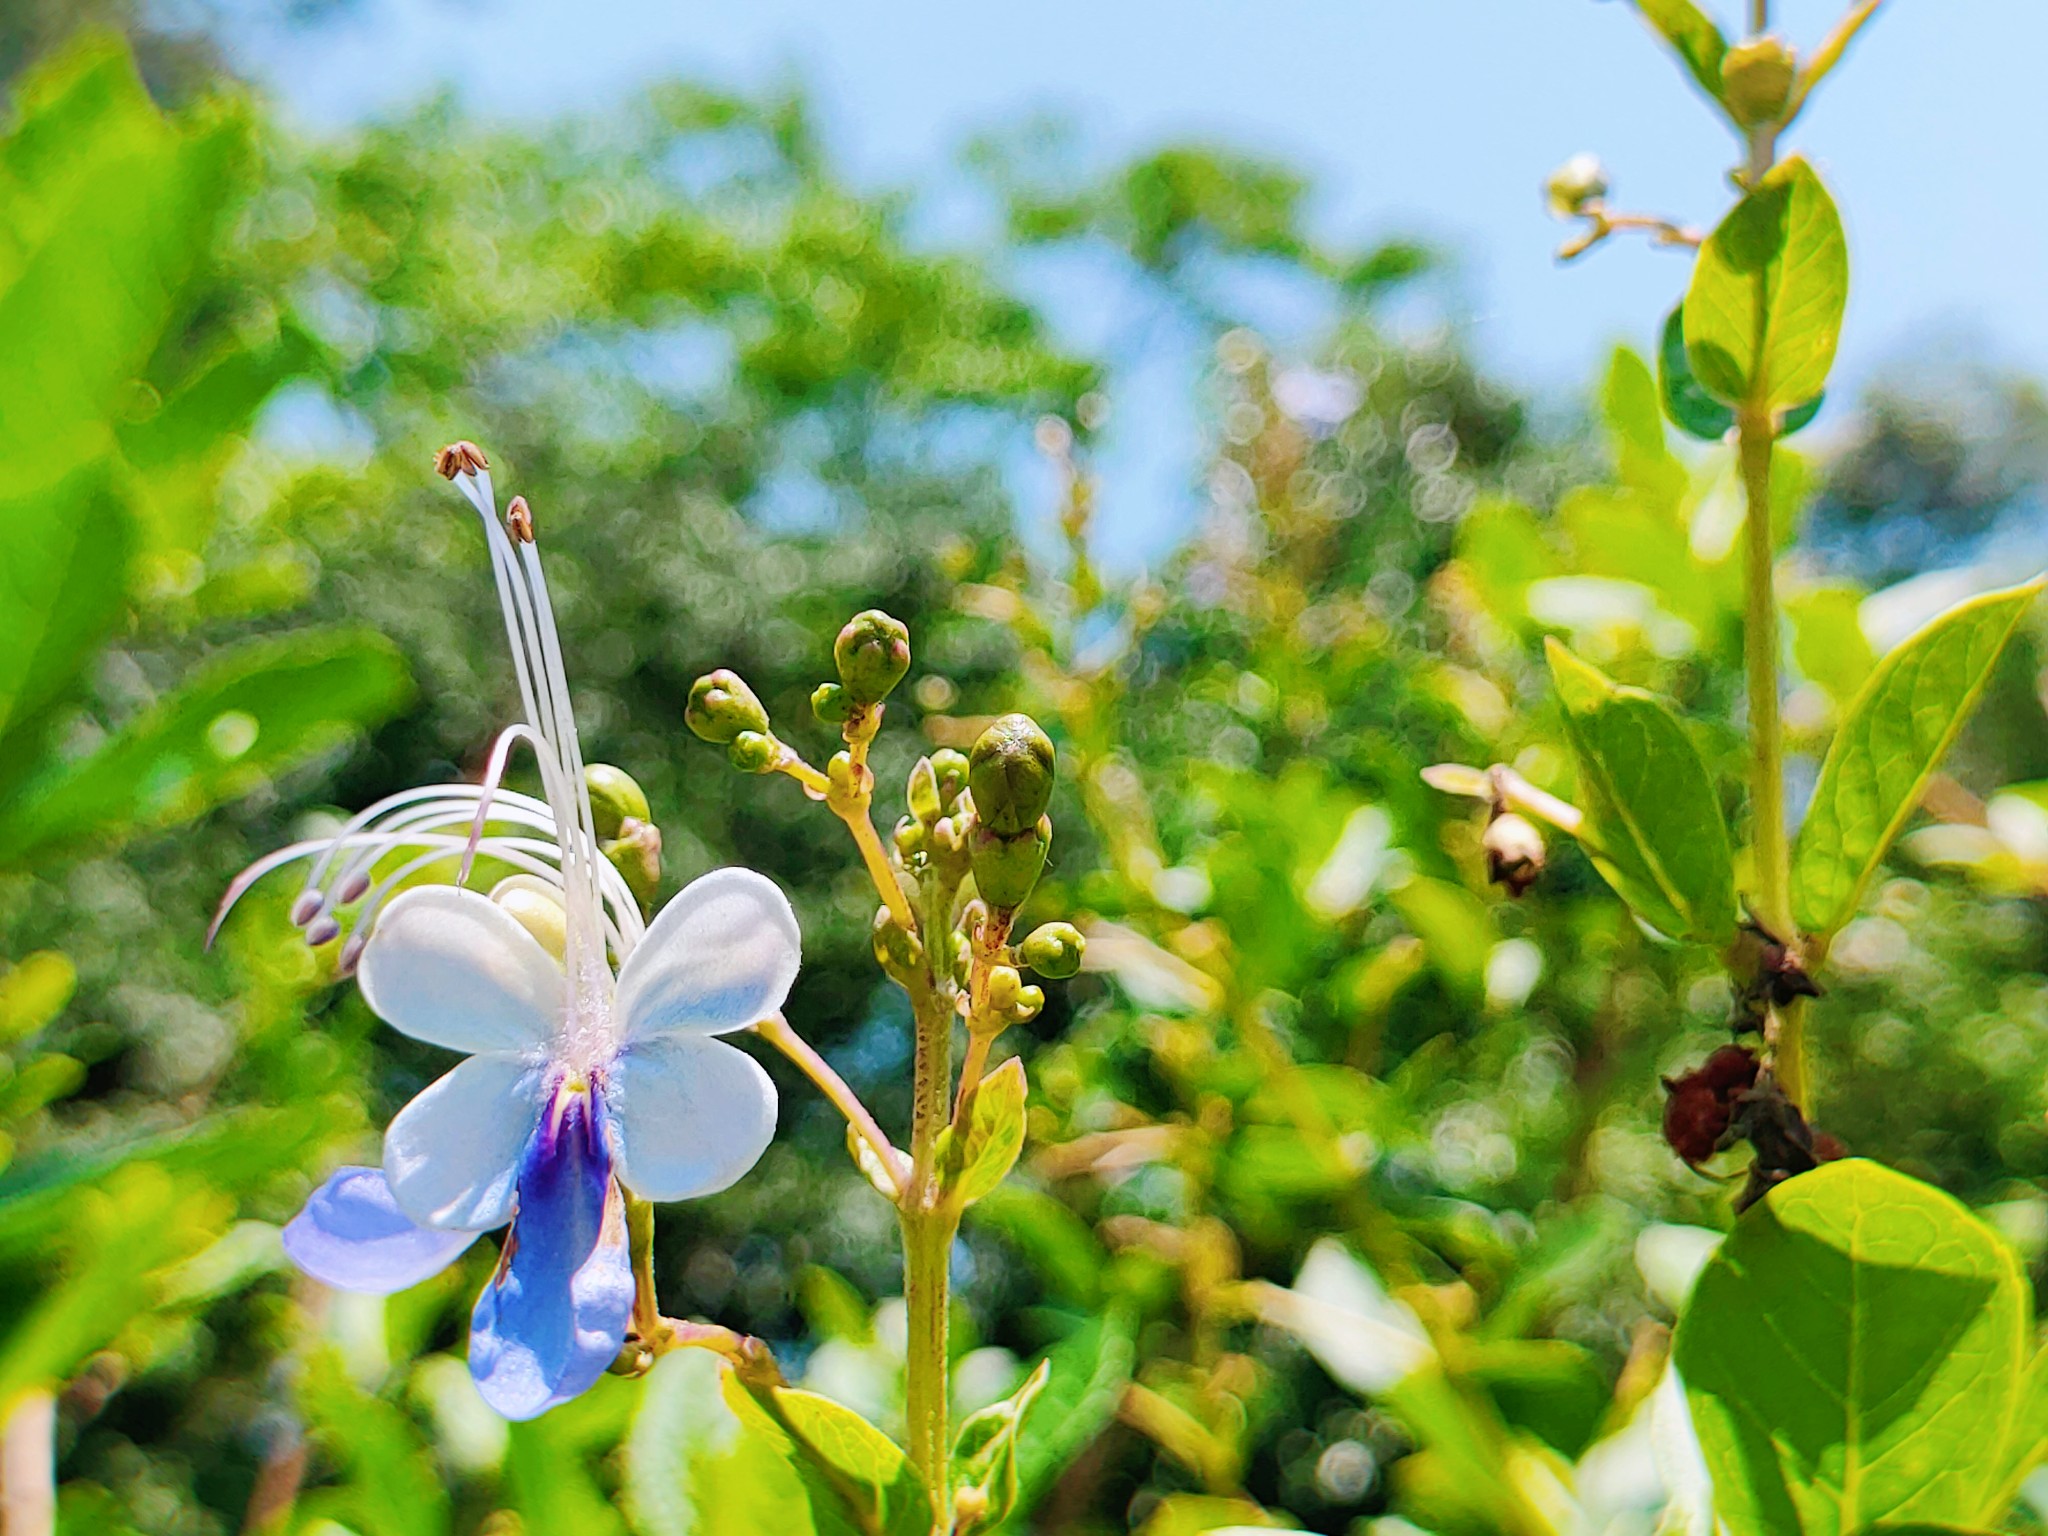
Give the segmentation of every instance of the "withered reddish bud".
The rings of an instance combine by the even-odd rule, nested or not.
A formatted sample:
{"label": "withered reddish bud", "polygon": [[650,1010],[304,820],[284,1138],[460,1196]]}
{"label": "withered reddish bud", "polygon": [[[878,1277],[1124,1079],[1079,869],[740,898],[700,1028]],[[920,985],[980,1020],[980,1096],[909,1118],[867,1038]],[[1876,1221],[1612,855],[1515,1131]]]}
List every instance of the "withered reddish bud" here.
{"label": "withered reddish bud", "polygon": [[1774,1006],[1783,1007],[1798,998],[1816,998],[1822,995],[1822,989],[1813,978],[1796,949],[1772,939],[1764,947],[1761,970],[1768,989],[1769,1000]]}
{"label": "withered reddish bud", "polygon": [[1663,1079],[1668,1095],[1663,1118],[1663,1132],[1668,1144],[1687,1163],[1698,1166],[1720,1150],[1733,1122],[1739,1097],[1755,1085],[1760,1070],[1756,1055],[1745,1047],[1730,1044],[1715,1051],[1699,1068],[1676,1079]]}
{"label": "withered reddish bud", "polygon": [[460,440],[440,450],[435,459],[435,472],[451,480],[461,473],[474,473],[488,468],[488,459],[478,446],[466,440]]}
{"label": "withered reddish bud", "polygon": [[535,541],[534,524],[530,508],[523,496],[514,496],[508,506],[505,515],[508,532],[515,542],[529,544]]}
{"label": "withered reddish bud", "polygon": [[1520,814],[1503,812],[1494,816],[1487,826],[1481,842],[1487,857],[1489,880],[1506,888],[1511,897],[1520,898],[1539,878],[1545,866],[1546,850],[1542,836],[1535,826]]}

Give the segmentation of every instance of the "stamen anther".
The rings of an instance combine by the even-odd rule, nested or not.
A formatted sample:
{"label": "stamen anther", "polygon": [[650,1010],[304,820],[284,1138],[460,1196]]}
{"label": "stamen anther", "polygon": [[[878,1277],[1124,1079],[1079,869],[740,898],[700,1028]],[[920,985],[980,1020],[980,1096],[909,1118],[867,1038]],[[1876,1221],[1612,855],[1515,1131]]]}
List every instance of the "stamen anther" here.
{"label": "stamen anther", "polygon": [[316,921],[306,929],[305,938],[310,947],[318,948],[332,942],[339,937],[341,931],[340,924],[330,915]]}
{"label": "stamen anther", "polygon": [[335,893],[335,904],[339,906],[351,904],[361,899],[368,892],[371,882],[367,872],[358,871],[347,878]]}
{"label": "stamen anther", "polygon": [[451,481],[460,473],[475,473],[488,468],[488,459],[478,446],[466,440],[460,440],[440,450],[435,459],[435,471]]}
{"label": "stamen anther", "polygon": [[304,928],[319,916],[326,903],[320,890],[309,888],[301,892],[290,909],[290,919],[294,926]]}
{"label": "stamen anther", "polygon": [[523,496],[514,496],[507,507],[505,516],[507,529],[512,539],[517,543],[530,544],[535,542],[534,522],[529,506]]}

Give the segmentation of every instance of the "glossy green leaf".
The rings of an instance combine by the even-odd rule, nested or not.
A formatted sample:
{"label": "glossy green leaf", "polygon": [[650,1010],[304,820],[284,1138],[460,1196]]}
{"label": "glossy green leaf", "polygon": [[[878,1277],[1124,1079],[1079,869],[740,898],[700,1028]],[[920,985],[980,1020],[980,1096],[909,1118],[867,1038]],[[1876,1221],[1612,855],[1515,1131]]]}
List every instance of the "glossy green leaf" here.
{"label": "glossy green leaf", "polygon": [[649,1536],[929,1536],[930,1502],[900,1449],[851,1410],[811,1393],[777,1388],[765,1406],[708,1352],[684,1349],[663,1357],[650,1375],[626,1446],[625,1495],[635,1529]]}
{"label": "glossy green leaf", "polygon": [[1986,1508],[2001,1492],[2008,1429],[2021,1402],[2031,1330],[2029,1294],[2014,1256],[1998,1236],[1949,1196],[1878,1164],[1852,1158],[1788,1180],[1744,1216],[1702,1273],[1674,1340],[1674,1355],[1716,1491],[1716,1513],[1734,1536],[1800,1531],[1807,1536],[1847,1536],[1881,1522],[1979,1524],[2002,1512]]}
{"label": "glossy green leaf", "polygon": [[128,561],[134,541],[133,526],[110,458],[90,459],[47,483],[22,489],[16,479],[0,497],[0,525],[7,529],[7,556],[0,567],[0,687],[0,742],[12,741],[17,767],[29,752],[17,729],[73,689],[81,669],[118,620],[126,594]]}
{"label": "glossy green leaf", "polygon": [[1832,585],[1809,588],[1787,596],[1783,605],[1791,622],[1793,659],[1801,674],[1821,687],[1839,707],[1849,704],[1865,685],[1876,666],[1876,658],[1861,626],[1860,613],[1863,593],[1848,585]]}
{"label": "glossy green leaf", "polygon": [[1721,98],[1721,64],[1728,45],[1715,23],[1691,0],[1634,0],[1637,11],[1658,31],[1678,55],[1692,77],[1709,98],[1718,102]]}
{"label": "glossy green leaf", "polygon": [[1026,1414],[1048,1380],[1052,1366],[1043,1359],[1011,1396],[969,1416],[960,1426],[952,1454],[952,1479],[957,1501],[959,1489],[971,1490],[978,1500],[979,1515],[962,1522],[962,1532],[999,1526],[1017,1505],[1020,1487],[1016,1456],[1017,1442]]}
{"label": "glossy green leaf", "polygon": [[1015,1455],[1019,1486],[1017,1513],[1028,1513],[1050,1489],[1060,1473],[1111,1424],[1134,1371],[1137,1349],[1135,1320],[1121,1303],[1086,1321],[1051,1350],[1044,1360],[1051,1367],[1037,1406],[1018,1433]]}
{"label": "glossy green leaf", "polygon": [[[1014,1057],[982,1079],[975,1094],[966,1131],[959,1153],[958,1172],[953,1187],[957,1198],[967,1204],[984,1198],[1004,1180],[1022,1152],[1026,1133],[1026,1081],[1022,1060]],[[950,1134],[942,1132],[942,1165],[949,1150]]]}
{"label": "glossy green leaf", "polygon": [[1580,837],[1603,876],[1646,923],[1670,936],[1720,943],[1733,935],[1736,913],[1730,844],[1713,783],[1688,734],[1663,703],[1641,689],[1618,685],[1551,639],[1547,653],[1578,775],[1586,824]]}
{"label": "glossy green leaf", "polygon": [[1671,453],[1666,437],[1658,384],[1648,365],[1632,349],[1622,346],[1613,350],[1602,390],[1603,413],[1615,454],[1617,472],[1623,485],[1646,498],[1657,510],[1668,515],[1675,511],[1688,486],[1689,476],[1684,465]]}
{"label": "glossy green leaf", "polygon": [[1682,303],[1670,310],[1661,329],[1658,353],[1658,385],[1663,408],[1672,423],[1688,434],[1703,441],[1720,442],[1734,426],[1734,410],[1708,393],[1694,375],[1686,353]]}
{"label": "glossy green leaf", "polygon": [[1926,784],[1967,719],[2012,634],[2044,583],[2038,581],[1976,597],[1952,608],[1887,654],[1851,705],[1830,747],[1792,855],[1794,920],[1805,934],[1829,937],[1853,916],[1864,888],[1918,804]]}
{"label": "glossy green leaf", "polygon": [[1693,375],[1704,389],[1728,405],[1754,402],[1773,411],[1800,406],[1822,393],[1835,353],[1849,285],[1846,246],[1838,213],[1821,180],[1803,159],[1795,157],[1778,166],[1730,212],[1701,248],[1681,311],[1684,340]]}
{"label": "glossy green leaf", "polygon": [[30,782],[0,814],[0,862],[18,860],[31,851],[67,841],[172,825],[251,788],[393,714],[411,694],[407,671],[396,649],[378,635],[333,630],[250,642],[222,654],[177,692],[153,707],[88,758],[52,768]]}

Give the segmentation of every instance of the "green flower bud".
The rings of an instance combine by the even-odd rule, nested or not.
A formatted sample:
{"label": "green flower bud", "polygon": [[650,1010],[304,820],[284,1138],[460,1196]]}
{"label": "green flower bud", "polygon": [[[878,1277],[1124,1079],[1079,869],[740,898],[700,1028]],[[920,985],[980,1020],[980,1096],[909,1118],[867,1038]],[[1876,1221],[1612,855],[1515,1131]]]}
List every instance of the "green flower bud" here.
{"label": "green flower bud", "polygon": [[997,718],[975,742],[969,760],[969,784],[978,818],[987,829],[1013,837],[1031,829],[1044,814],[1052,795],[1055,749],[1045,734],[1028,715],[1014,713]]}
{"label": "green flower bud", "polygon": [[1545,197],[1554,217],[1568,218],[1578,216],[1591,204],[1605,198],[1610,190],[1605,168],[1597,157],[1589,153],[1582,153],[1572,157],[1552,172],[1545,184]]}
{"label": "green flower bud", "polygon": [[898,821],[892,833],[899,853],[907,860],[924,849],[928,840],[928,830],[925,825],[914,818],[906,816]]}
{"label": "green flower bud", "polygon": [[662,840],[658,829],[649,822],[628,818],[622,823],[619,838],[600,842],[600,849],[622,876],[627,886],[644,911],[651,910],[658,895],[661,876],[661,856]]}
{"label": "green flower bud", "polygon": [[1037,1016],[1044,1006],[1044,991],[1036,985],[1028,985],[1020,988],[1014,1003],[1012,1014],[1017,1021],[1026,1021]]}
{"label": "green flower bud", "polygon": [[874,953],[878,963],[891,978],[908,985],[923,962],[923,945],[916,935],[898,926],[885,905],[878,908],[872,926],[871,934]]}
{"label": "green flower bud", "polygon": [[941,855],[956,855],[962,848],[963,829],[959,819],[951,816],[942,818],[931,828],[931,845]]}
{"label": "green flower bud", "polygon": [[979,895],[994,909],[1013,910],[1028,898],[1042,871],[1051,841],[1051,822],[1042,816],[1035,829],[1007,837],[986,826],[976,827],[971,844],[972,867]]}
{"label": "green flower bud", "polygon": [[965,986],[971,973],[972,959],[972,945],[966,934],[957,930],[952,933],[952,974],[959,984]]}
{"label": "green flower bud", "polygon": [[729,669],[719,669],[698,678],[693,685],[685,713],[685,723],[698,737],[715,744],[729,744],[742,734],[767,734],[769,730],[768,714],[745,681]]}
{"label": "green flower bud", "polygon": [[843,750],[834,754],[827,764],[827,776],[831,793],[842,798],[854,795],[856,788],[856,775],[850,753]]}
{"label": "green flower bud", "polygon": [[987,1002],[989,1010],[999,1016],[1008,1016],[1013,1009],[1023,985],[1020,974],[1011,966],[999,965],[991,969],[987,985]]}
{"label": "green flower bud", "polygon": [[1781,37],[1768,35],[1745,40],[1728,48],[1721,62],[1722,96],[1731,116],[1741,127],[1750,128],[1782,120],[1797,76],[1796,55]]}
{"label": "green flower bud", "polygon": [[944,748],[932,754],[930,760],[936,780],[940,805],[942,813],[950,813],[968,783],[969,763],[967,756],[954,748]]}
{"label": "green flower bud", "polygon": [[835,662],[849,702],[860,706],[884,700],[906,674],[910,663],[909,631],[902,622],[879,610],[868,610],[855,616],[841,629],[834,646]]}
{"label": "green flower bud", "polygon": [[594,763],[585,768],[585,780],[595,820],[595,829],[600,839],[620,836],[622,823],[629,818],[644,822],[650,820],[650,809],[644,793],[634,779],[619,768],[608,764]]}
{"label": "green flower bud", "polygon": [[910,775],[907,784],[907,802],[911,815],[924,824],[935,823],[943,813],[938,782],[931,758],[919,758]]}
{"label": "green flower bud", "polygon": [[827,682],[819,684],[812,692],[810,702],[815,717],[823,724],[836,727],[844,724],[850,713],[851,705],[844,688],[838,683]]}
{"label": "green flower bud", "polygon": [[1047,979],[1059,980],[1073,977],[1080,968],[1085,946],[1084,936],[1072,925],[1064,922],[1052,922],[1040,926],[1024,939],[1017,952],[1024,965]]}
{"label": "green flower bud", "polygon": [[748,731],[735,735],[728,748],[728,757],[733,766],[743,772],[759,774],[773,771],[781,757],[781,745],[771,736],[760,732]]}

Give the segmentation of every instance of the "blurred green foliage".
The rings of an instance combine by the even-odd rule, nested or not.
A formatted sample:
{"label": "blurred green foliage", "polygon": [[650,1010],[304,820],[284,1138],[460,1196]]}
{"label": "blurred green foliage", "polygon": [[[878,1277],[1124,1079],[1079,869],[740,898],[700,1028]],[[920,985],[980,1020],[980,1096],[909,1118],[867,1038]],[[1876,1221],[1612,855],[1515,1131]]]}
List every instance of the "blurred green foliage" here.
{"label": "blurred green foliage", "polygon": [[[1586,433],[1550,436],[1444,332],[1395,326],[1382,301],[1432,268],[1418,246],[1333,251],[1310,237],[1292,173],[1225,153],[1177,147],[1090,180],[983,154],[1008,234],[984,257],[931,253],[901,202],[848,189],[799,103],[669,87],[604,116],[526,132],[475,125],[444,104],[334,142],[294,140],[231,89],[163,112],[118,43],[88,39],[19,80],[0,158],[0,444],[10,467],[0,585],[0,1404],[51,1391],[66,1529],[114,1532],[736,1532],[701,1497],[798,1474],[738,1441],[706,1358],[682,1353],[525,1426],[491,1419],[453,1357],[488,1253],[388,1303],[322,1293],[284,1267],[275,1227],[446,1060],[380,1027],[261,894],[204,955],[205,918],[236,868],[386,791],[471,770],[514,701],[472,532],[426,473],[436,446],[469,435],[536,505],[591,756],[625,765],[648,791],[673,883],[738,859],[792,891],[807,956],[789,1011],[889,1125],[908,1105],[906,1021],[866,961],[873,891],[794,789],[723,772],[682,730],[690,679],[732,665],[781,721],[801,721],[839,623],[872,604],[910,622],[916,661],[875,752],[881,781],[1020,704],[1055,730],[1064,772],[1045,911],[1089,913],[1088,966],[1029,1028],[1030,1136],[1018,1174],[976,1206],[955,1262],[960,1411],[1003,1401],[1042,1354],[1053,1370],[1013,1447],[1020,1529],[1195,1531],[1274,1518],[1335,1533],[1390,1512],[1443,1533],[1652,1528],[1656,1504],[1602,1493],[1594,1459],[1649,1400],[1678,1298],[1655,1254],[1726,1225],[1729,1193],[1662,1145],[1658,1078],[1705,1053],[1729,1005],[1717,971],[1637,929],[1576,849],[1554,848],[1541,902],[1509,903],[1486,886],[1478,818],[1416,776],[1437,760],[1509,762],[1539,786],[1571,788],[1542,641],[1676,703],[1677,728],[1719,784],[1739,782],[1740,582],[1729,453],[1671,446],[1649,364],[1618,351]],[[1991,1212],[2036,1267],[2048,1242],[2048,945],[2037,639],[2030,629],[1998,668],[1913,837],[1835,941],[1838,986],[1814,1011],[1820,1119],[1840,1138]],[[900,1429],[901,1282],[891,1216],[847,1161],[836,1115],[786,1079],[782,1137],[730,1194],[665,1213],[656,1257],[670,1307],[767,1337],[804,1387]],[[1007,260],[1066,246],[1104,257],[1186,315],[1206,342],[1198,526],[1154,572],[1101,569],[1090,425],[1117,378],[1004,286]],[[1802,774],[1883,650],[1860,581],[1905,574],[1800,544],[1808,470],[1778,451]],[[1314,349],[1275,349],[1244,325],[1230,274],[1281,268],[1331,316]],[[1823,531],[1890,508],[1884,412],[1829,487]],[[1056,527],[1018,530],[1018,461],[1032,442],[1060,500]]]}

